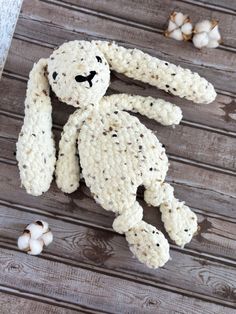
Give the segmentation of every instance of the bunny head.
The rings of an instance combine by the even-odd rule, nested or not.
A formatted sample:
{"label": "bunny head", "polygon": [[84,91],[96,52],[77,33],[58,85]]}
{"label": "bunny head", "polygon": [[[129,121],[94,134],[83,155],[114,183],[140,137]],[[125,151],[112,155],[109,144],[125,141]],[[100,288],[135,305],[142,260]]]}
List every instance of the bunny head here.
{"label": "bunny head", "polygon": [[105,93],[109,85],[110,79],[110,73],[109,66],[102,52],[93,43],[85,41],[71,41],[63,44],[53,52],[47,61],[48,65],[48,79],[53,91],[62,102],[77,107],[86,107],[87,104],[94,104],[98,103]]}

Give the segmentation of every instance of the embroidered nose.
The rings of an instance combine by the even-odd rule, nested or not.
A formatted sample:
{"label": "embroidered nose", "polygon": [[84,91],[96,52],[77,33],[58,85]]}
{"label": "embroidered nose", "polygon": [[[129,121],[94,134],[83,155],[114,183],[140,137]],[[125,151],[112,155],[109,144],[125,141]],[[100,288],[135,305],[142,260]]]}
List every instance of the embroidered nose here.
{"label": "embroidered nose", "polygon": [[78,75],[76,76],[75,77],[76,82],[83,82],[88,81],[90,87],[92,87],[92,80],[97,73],[96,71],[90,71],[90,74],[87,76]]}

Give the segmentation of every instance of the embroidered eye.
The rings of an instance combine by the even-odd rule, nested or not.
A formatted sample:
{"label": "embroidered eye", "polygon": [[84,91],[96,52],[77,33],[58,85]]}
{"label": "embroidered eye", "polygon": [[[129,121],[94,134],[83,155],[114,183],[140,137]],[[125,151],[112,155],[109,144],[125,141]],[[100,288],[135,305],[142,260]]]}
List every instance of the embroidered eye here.
{"label": "embroidered eye", "polygon": [[97,61],[100,63],[102,63],[102,61],[101,57],[97,56],[96,57]]}
{"label": "embroidered eye", "polygon": [[54,80],[55,80],[58,74],[57,72],[53,72],[52,76]]}

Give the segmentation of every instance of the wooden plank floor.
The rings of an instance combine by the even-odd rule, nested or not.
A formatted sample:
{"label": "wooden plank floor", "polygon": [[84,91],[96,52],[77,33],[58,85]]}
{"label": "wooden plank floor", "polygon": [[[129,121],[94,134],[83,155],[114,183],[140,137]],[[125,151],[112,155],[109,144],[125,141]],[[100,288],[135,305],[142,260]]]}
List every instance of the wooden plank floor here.
{"label": "wooden plank floor", "polygon": [[[236,1],[202,0],[164,0],[121,0],[117,1],[101,0],[24,0],[21,12],[0,84],[0,279],[0,313],[159,313],[163,314],[170,313],[236,313],[236,126]],[[198,215],[200,232],[184,250],[171,243],[171,260],[160,270],[150,270],[134,259],[123,236],[115,233],[112,229],[113,214],[105,211],[94,202],[87,187],[82,183],[78,191],[70,195],[62,194],[53,183],[50,190],[41,197],[31,197],[21,188],[15,155],[15,144],[22,125],[27,78],[33,63],[41,57],[47,57],[55,47],[68,40],[94,38],[114,40],[127,47],[137,47],[153,55],[192,69],[209,79],[217,89],[218,95],[214,103],[200,106],[167,94],[154,88],[113,73],[109,93],[123,92],[163,98],[176,103],[182,108],[184,116],[182,123],[175,128],[160,126],[156,122],[140,117],[144,124],[154,131],[166,148],[170,161],[168,180],[175,188],[177,197],[185,201]],[[191,15],[195,22],[206,17],[219,19],[224,42],[218,49],[199,51],[190,44],[167,39],[162,35],[168,15],[175,9]],[[31,257],[17,250],[16,241],[24,225],[36,219],[48,220],[54,234],[54,242],[38,257]],[[58,141],[62,127],[73,110],[54,99],[54,132]],[[158,210],[144,205],[141,191],[138,196],[145,210],[146,220],[163,230]]]}

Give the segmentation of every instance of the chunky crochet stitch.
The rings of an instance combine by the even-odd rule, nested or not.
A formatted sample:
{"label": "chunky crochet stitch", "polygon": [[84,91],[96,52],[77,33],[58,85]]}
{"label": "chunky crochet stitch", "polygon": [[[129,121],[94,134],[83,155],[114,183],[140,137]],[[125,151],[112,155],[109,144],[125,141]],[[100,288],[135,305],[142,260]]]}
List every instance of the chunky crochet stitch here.
{"label": "chunky crochet stitch", "polygon": [[[113,43],[98,41],[74,41],[63,44],[47,59],[42,59],[35,65],[30,74],[25,105],[25,119],[17,145],[17,159],[19,163],[21,181],[29,194],[39,195],[48,190],[55,170],[57,186],[65,193],[73,193],[79,186],[81,166],[84,179],[94,198],[105,209],[114,212],[116,216],[112,227],[119,233],[124,234],[134,255],[149,267],[156,268],[164,265],[169,260],[169,245],[164,235],[153,226],[143,221],[143,210],[136,197],[137,188],[143,184],[145,188],[144,199],[150,205],[159,206],[166,231],[176,244],[183,246],[190,241],[197,228],[197,217],[184,203],[175,198],[173,188],[164,181],[168,170],[168,160],[164,148],[155,135],[141,123],[137,117],[130,115],[127,111],[139,113],[166,126],[180,124],[182,113],[180,108],[164,100],[125,94],[119,94],[104,96],[109,85],[110,75],[110,68],[131,77],[158,87],[175,95],[198,102],[207,103],[213,101],[216,95],[213,86],[198,74],[150,56],[137,49],[126,49]],[[58,158],[56,163],[54,143],[52,134],[51,105],[49,94],[49,85],[60,100],[77,108],[64,127],[59,146]]]}

